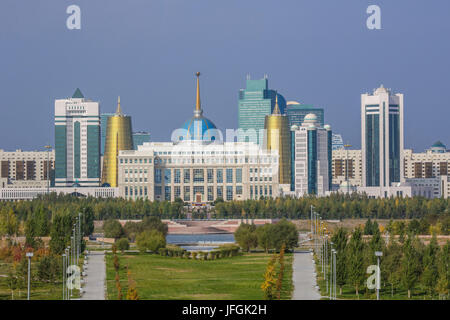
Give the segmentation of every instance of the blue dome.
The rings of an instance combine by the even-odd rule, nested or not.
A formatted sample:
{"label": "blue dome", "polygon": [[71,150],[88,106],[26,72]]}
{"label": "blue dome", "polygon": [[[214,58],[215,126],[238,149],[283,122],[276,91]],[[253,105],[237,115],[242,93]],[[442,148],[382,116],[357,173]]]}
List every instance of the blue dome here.
{"label": "blue dome", "polygon": [[197,117],[195,116],[185,122],[181,127],[183,136],[179,136],[179,140],[189,140],[214,141],[219,138],[216,133],[217,129],[214,123],[210,120],[202,116]]}

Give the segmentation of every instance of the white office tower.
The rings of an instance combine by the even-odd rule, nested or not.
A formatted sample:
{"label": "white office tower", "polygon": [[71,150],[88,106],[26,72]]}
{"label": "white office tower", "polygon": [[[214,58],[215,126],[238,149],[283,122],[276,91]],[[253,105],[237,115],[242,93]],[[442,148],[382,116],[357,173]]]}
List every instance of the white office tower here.
{"label": "white office tower", "polygon": [[404,173],[403,155],[404,141],[403,94],[392,94],[390,90],[382,86],[374,90],[373,94],[361,94],[361,101],[362,165],[362,187],[378,187],[389,188],[395,183],[403,182],[403,171]]}
{"label": "white office tower", "polygon": [[55,100],[55,186],[60,187],[92,187],[100,185],[100,122],[99,103],[85,98],[78,88],[71,98]]}
{"label": "white office tower", "polygon": [[332,144],[332,136],[331,127],[327,125],[320,127],[315,114],[309,114],[305,116],[304,121],[300,127],[294,125],[291,127],[292,141],[292,178],[294,182],[291,187],[295,193],[299,197],[308,194],[314,194],[320,196],[324,195],[331,189],[331,166]]}

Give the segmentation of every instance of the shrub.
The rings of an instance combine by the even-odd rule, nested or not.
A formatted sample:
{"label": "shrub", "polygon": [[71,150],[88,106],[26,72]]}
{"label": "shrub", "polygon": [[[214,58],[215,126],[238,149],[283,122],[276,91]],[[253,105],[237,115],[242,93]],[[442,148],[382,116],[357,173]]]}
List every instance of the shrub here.
{"label": "shrub", "polygon": [[164,235],[160,232],[156,230],[152,230],[150,231],[145,231],[139,234],[136,238],[136,243],[141,253],[145,253],[148,249],[154,253],[158,252],[159,249],[165,247],[166,243]]}
{"label": "shrub", "polygon": [[198,252],[194,252],[196,251],[192,252],[192,259],[196,260],[197,258]]}
{"label": "shrub", "polygon": [[123,254],[124,252],[124,251],[129,249],[130,245],[129,246],[129,242],[127,238],[120,238],[116,243],[118,251],[119,249]]}

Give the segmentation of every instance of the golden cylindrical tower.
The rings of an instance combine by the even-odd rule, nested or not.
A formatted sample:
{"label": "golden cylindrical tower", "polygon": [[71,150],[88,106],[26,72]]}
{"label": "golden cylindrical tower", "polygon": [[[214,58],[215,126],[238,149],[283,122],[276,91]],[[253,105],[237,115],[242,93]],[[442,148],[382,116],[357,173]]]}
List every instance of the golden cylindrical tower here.
{"label": "golden cylindrical tower", "polygon": [[129,116],[123,115],[120,104],[120,98],[119,96],[117,109],[115,115],[109,117],[107,121],[107,125],[105,146],[105,150],[103,160],[102,180],[102,184],[108,184],[112,187],[118,187],[118,156],[120,150],[133,150],[132,130],[131,117]]}
{"label": "golden cylindrical tower", "polygon": [[266,137],[265,141],[267,150],[277,150],[279,154],[279,159],[278,163],[279,167],[279,184],[290,184],[291,178],[290,172],[291,158],[290,154],[291,150],[291,146],[290,142],[291,138],[288,117],[281,114],[278,103],[278,98],[276,97],[275,107],[273,113],[265,117],[265,123]]}

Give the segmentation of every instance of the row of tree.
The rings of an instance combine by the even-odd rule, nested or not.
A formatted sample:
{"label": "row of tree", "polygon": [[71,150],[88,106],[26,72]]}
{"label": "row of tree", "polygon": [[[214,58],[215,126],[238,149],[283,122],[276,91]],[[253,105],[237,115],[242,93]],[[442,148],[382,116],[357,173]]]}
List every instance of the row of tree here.
{"label": "row of tree", "polygon": [[[383,289],[390,289],[392,296],[397,289],[407,290],[410,299],[412,290],[417,288],[424,289],[432,297],[438,293],[441,298],[448,295],[450,283],[450,270],[449,266],[450,252],[450,243],[448,242],[441,248],[437,242],[435,234],[428,245],[424,245],[412,232],[405,237],[400,237],[398,241],[391,239],[388,244],[382,238],[379,229],[374,229],[370,240],[364,241],[362,236],[364,231],[360,228],[356,228],[350,235],[344,228],[338,228],[332,237],[333,248],[337,250],[336,259],[336,276],[341,295],[343,286],[347,285],[353,287],[358,298],[367,276],[366,272],[368,265],[377,265],[377,258],[374,251],[382,251],[381,264],[381,284]],[[330,246],[327,252],[332,252]]]}
{"label": "row of tree", "polygon": [[259,247],[267,252],[270,249],[274,249],[279,252],[283,246],[288,250],[292,249],[297,246],[298,240],[298,233],[294,224],[284,219],[274,224],[268,223],[258,227],[253,224],[241,224],[235,232],[234,236],[236,241],[242,249],[248,252],[252,249]]}

